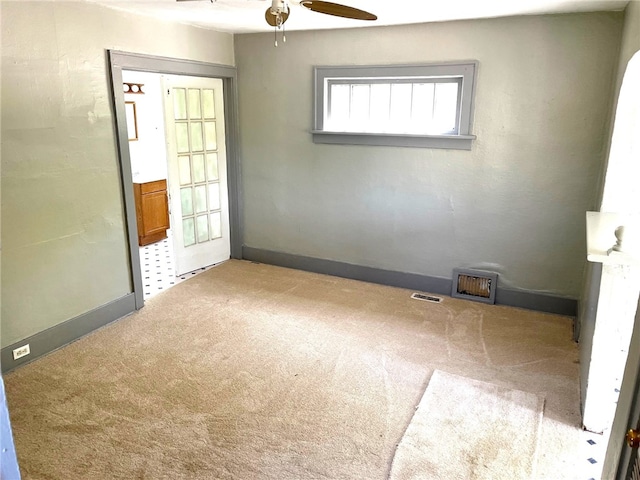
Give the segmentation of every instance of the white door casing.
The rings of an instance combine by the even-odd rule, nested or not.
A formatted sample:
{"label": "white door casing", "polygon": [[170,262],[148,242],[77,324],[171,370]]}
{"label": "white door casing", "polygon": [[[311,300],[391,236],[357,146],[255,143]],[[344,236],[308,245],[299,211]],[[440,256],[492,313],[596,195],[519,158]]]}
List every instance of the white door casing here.
{"label": "white door casing", "polygon": [[176,276],[230,259],[229,211],[223,94],[223,83],[220,79],[167,75],[163,79],[169,184],[171,227],[173,236]]}
{"label": "white door casing", "polygon": [[[639,214],[638,200],[640,193],[640,144],[637,133],[640,126],[640,50],[628,61],[619,94],[604,187],[603,197],[600,210],[631,214]],[[623,301],[628,305],[635,305],[636,312],[635,319],[631,319],[632,331],[627,360],[603,468],[602,478],[614,479],[640,478],[640,460],[638,448],[630,448],[626,443],[625,432],[631,429],[640,430],[640,300],[636,291],[634,296],[629,295]],[[603,363],[608,365],[607,358],[603,358]],[[596,342],[595,336],[593,340],[594,346]]]}

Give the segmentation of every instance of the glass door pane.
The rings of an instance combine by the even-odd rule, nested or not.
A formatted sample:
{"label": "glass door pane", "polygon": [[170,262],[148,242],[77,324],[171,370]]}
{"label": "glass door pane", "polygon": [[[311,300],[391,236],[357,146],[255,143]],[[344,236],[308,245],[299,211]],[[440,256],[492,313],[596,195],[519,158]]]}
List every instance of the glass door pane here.
{"label": "glass door pane", "polygon": [[[176,78],[175,82],[183,81],[187,84],[176,83],[172,87],[174,114],[169,116],[176,134],[175,142],[177,151],[170,167],[171,175],[175,175],[176,180],[174,194],[177,204],[174,211],[176,232],[176,268],[187,272],[192,270],[182,270],[188,266],[202,265],[206,262],[229,258],[229,219],[226,183],[226,162],[224,138],[224,114],[221,96],[223,84],[218,80],[189,79],[185,80]],[[220,86],[206,88],[207,81]]]}

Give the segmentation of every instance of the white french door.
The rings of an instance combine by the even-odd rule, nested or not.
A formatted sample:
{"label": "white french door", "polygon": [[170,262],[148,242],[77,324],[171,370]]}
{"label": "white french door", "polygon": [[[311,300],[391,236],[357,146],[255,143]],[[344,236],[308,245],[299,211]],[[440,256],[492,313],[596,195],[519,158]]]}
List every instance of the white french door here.
{"label": "white french door", "polygon": [[163,88],[165,103],[165,121],[168,155],[171,227],[173,236],[176,276],[230,259],[229,212],[223,95],[223,84],[221,79],[163,75]]}

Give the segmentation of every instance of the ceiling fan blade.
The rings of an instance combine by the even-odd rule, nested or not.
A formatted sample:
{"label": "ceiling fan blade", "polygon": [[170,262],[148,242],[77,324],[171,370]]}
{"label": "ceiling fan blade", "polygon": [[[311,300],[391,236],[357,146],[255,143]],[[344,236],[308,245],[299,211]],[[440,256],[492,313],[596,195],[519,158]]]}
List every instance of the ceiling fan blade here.
{"label": "ceiling fan blade", "polygon": [[278,25],[278,15],[273,13],[271,7],[268,7],[265,13],[265,18],[268,24],[273,27],[278,27],[284,24],[287,20],[289,16],[289,11],[284,11],[280,13],[280,22]]}
{"label": "ceiling fan blade", "polygon": [[362,10],[347,6],[330,2],[317,0],[303,0],[299,4],[312,11],[345,18],[363,20],[377,20],[377,16],[368,12]]}

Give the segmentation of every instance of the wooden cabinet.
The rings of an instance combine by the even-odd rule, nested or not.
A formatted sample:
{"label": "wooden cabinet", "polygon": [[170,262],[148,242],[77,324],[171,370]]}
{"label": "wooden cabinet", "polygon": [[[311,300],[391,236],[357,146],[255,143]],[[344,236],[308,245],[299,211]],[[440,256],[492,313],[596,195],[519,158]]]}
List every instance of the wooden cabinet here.
{"label": "wooden cabinet", "polygon": [[165,179],[156,181],[144,183],[133,183],[136,208],[139,245],[144,246],[158,241],[167,238],[166,232],[170,225],[169,218],[167,188],[167,183]]}

